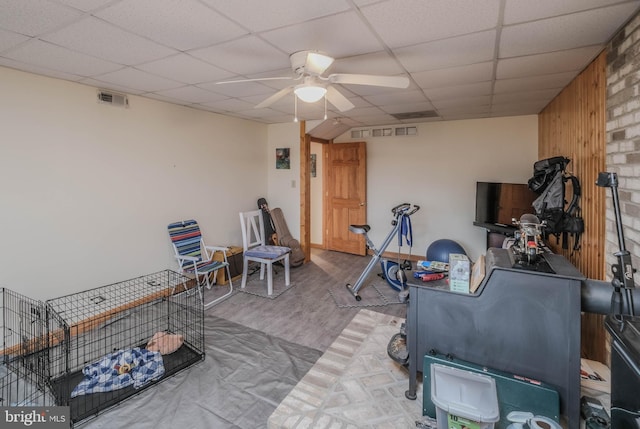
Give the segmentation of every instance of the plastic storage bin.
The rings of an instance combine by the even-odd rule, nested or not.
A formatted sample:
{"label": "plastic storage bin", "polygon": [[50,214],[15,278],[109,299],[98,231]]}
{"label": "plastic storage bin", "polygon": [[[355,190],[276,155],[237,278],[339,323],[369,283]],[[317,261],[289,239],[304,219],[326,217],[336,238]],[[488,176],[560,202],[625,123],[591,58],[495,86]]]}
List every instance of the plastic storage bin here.
{"label": "plastic storage bin", "polygon": [[495,424],[500,418],[495,380],[491,377],[439,364],[431,364],[431,398],[436,407],[436,417],[438,429],[493,429]]}

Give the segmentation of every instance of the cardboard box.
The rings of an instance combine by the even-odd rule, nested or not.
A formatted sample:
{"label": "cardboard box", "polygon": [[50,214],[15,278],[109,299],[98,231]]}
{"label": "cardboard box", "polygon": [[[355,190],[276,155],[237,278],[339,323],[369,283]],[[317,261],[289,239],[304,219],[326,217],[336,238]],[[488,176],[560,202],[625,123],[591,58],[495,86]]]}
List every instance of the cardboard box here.
{"label": "cardboard box", "polygon": [[449,255],[449,282],[450,290],[454,292],[465,293],[469,294],[471,271],[470,262],[467,256],[463,254],[455,254],[453,253]]}
{"label": "cardboard box", "polygon": [[485,255],[481,255],[478,259],[473,265],[471,277],[469,293],[475,293],[478,288],[482,282],[485,276],[486,267],[485,266],[486,264]]}
{"label": "cardboard box", "polygon": [[[228,248],[226,254],[232,281],[235,281],[240,279],[242,275],[243,265],[243,248],[236,246],[227,246]],[[215,284],[224,285],[228,284],[227,272],[226,268],[218,270]],[[224,261],[224,257],[221,251],[215,251],[212,259],[216,261]]]}

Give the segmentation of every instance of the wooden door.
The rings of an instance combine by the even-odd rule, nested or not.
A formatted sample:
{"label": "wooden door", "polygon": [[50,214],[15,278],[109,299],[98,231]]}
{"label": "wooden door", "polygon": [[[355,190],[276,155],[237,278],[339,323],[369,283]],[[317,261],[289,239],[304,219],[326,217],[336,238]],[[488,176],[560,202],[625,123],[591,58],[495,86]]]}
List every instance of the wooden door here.
{"label": "wooden door", "polygon": [[353,143],[328,144],[326,152],[327,175],[326,186],[327,191],[326,230],[326,236],[327,249],[360,255],[366,255],[366,244],[363,236],[350,232],[348,228],[350,224],[366,224],[366,147],[365,142],[356,142]]}

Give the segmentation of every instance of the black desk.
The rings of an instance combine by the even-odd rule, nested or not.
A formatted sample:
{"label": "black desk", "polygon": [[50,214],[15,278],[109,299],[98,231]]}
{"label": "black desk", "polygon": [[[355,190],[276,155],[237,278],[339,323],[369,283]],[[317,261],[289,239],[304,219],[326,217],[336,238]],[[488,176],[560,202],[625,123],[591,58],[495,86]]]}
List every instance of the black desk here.
{"label": "black desk", "polygon": [[486,248],[494,247],[501,248],[503,242],[505,238],[514,236],[514,234],[517,230],[516,226],[490,223],[473,222],[473,225],[484,228],[487,232],[486,241]]}
{"label": "black desk", "polygon": [[513,269],[509,250],[492,248],[486,254],[486,276],[475,294],[461,294],[448,291],[442,282],[410,283],[406,325],[409,360],[409,390],[405,393],[408,398],[416,398],[417,372],[422,372],[423,356],[431,350],[479,365],[539,380],[553,386],[560,395],[562,416],[568,420],[570,429],[579,428],[580,386],[580,360],[581,286],[584,276],[561,255],[549,254],[544,256],[556,274]]}

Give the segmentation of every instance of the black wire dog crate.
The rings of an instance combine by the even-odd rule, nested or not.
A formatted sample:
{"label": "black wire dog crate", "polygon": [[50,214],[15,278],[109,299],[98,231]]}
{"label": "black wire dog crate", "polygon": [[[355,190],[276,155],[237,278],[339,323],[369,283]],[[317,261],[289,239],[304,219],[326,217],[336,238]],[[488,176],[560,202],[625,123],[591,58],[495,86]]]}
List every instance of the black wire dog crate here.
{"label": "black wire dog crate", "polygon": [[47,382],[49,378],[48,351],[48,337],[46,327],[45,307],[43,303],[29,298],[5,288],[0,288],[0,333],[2,337],[2,342],[0,354],[0,406],[4,407],[25,406],[35,407],[55,405],[55,399],[50,392]]}
{"label": "black wire dog crate", "polygon": [[[194,290],[187,291],[191,280],[173,271],[168,270],[46,301],[48,336],[48,373],[51,390],[57,404],[70,406],[70,419],[74,424],[94,416],[166,378],[204,359],[204,310],[201,298]],[[151,339],[163,336],[153,353],[148,350]]]}

